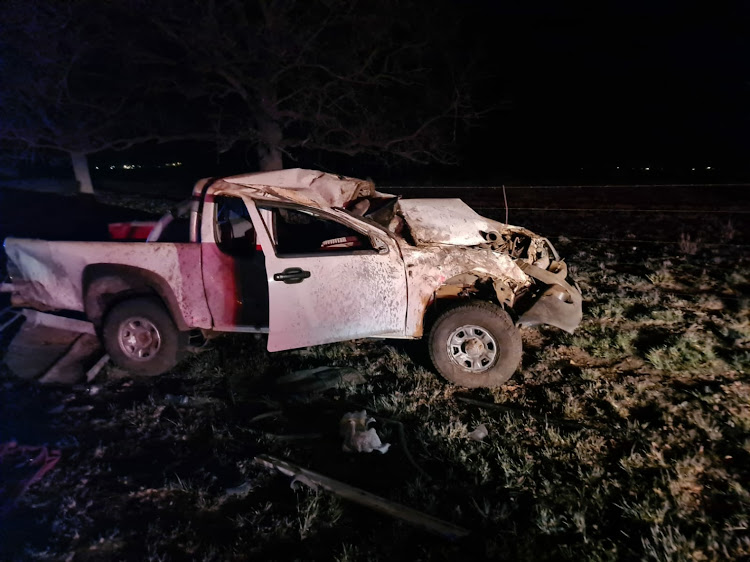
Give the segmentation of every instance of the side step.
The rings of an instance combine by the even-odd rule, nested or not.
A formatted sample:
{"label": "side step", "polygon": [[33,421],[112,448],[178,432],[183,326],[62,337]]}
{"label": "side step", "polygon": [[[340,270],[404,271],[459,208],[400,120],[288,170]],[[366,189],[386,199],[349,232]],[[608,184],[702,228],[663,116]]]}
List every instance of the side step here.
{"label": "side step", "polygon": [[74,319],[52,314],[26,309],[21,312],[27,319],[26,325],[30,327],[43,326],[50,328],[63,330],[96,336],[96,332],[92,323],[86,321]]}

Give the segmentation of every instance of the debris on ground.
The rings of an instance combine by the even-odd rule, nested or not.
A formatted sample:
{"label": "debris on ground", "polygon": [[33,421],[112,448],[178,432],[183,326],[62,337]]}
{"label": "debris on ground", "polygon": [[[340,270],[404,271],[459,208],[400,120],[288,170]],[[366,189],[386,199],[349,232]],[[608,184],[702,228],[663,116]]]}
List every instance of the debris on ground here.
{"label": "debris on ground", "polygon": [[209,397],[198,397],[182,395],[177,395],[166,393],[163,398],[164,402],[176,406],[203,406],[215,402],[215,400]]}
{"label": "debris on ground", "polygon": [[487,428],[483,422],[477,426],[473,431],[468,434],[468,438],[472,440],[481,442],[484,438],[488,436],[488,432]]}
{"label": "debris on ground", "polygon": [[[377,413],[372,416],[375,421],[384,425],[390,425],[395,427],[398,434],[401,450],[409,462],[417,471],[421,476],[427,480],[432,480],[432,476],[428,473],[416,462],[409,449],[404,426],[402,422],[396,419],[385,417]],[[362,404],[348,400],[346,403],[347,408],[359,408],[366,409]],[[339,405],[335,402],[329,402],[330,406]]]}
{"label": "debris on ground", "polygon": [[62,316],[30,310],[24,310],[21,315],[27,318],[10,343],[4,358],[5,363],[17,376],[29,380],[35,379],[42,384],[74,384],[85,378],[95,358],[101,355],[101,346],[91,323]]}
{"label": "debris on ground", "polygon": [[285,441],[310,440],[321,439],[325,436],[320,433],[311,433],[289,434],[283,434],[263,433],[263,436],[268,439],[276,441]]}
{"label": "debris on ground", "polygon": [[25,323],[18,331],[9,345],[3,359],[4,363],[15,376],[28,380],[33,380],[45,374],[56,361],[60,359],[81,335],[76,332],[43,326],[32,326]]}
{"label": "debris on ground", "polygon": [[0,519],[8,514],[12,509],[16,502],[30,486],[39,481],[51,470],[55,467],[60,458],[61,454],[59,450],[50,450],[44,446],[32,446],[20,445],[15,441],[11,441],[0,444],[0,473],[2,477],[0,481]]}
{"label": "debris on ground", "polygon": [[244,496],[259,486],[251,481],[246,481],[238,486],[231,488],[226,488],[224,496],[226,498],[234,496],[236,497],[240,497]]}
{"label": "debris on ground", "polygon": [[62,404],[51,409],[46,413],[54,415],[65,413],[82,413],[90,411],[94,409],[94,405],[87,405],[71,407],[67,407],[63,404]]}
{"label": "debris on ground", "polygon": [[358,412],[351,412],[344,415],[340,422],[340,433],[344,440],[342,447],[343,451],[348,452],[362,452],[369,453],[373,451],[377,451],[383,454],[387,452],[390,447],[390,443],[382,443],[374,428],[368,428],[369,424],[375,421],[375,419],[367,416],[366,409]]}
{"label": "debris on ground", "polygon": [[259,455],[254,458],[255,463],[270,469],[274,469],[286,475],[294,478],[294,482],[299,482],[309,486],[314,489],[320,488],[346,499],[393,517],[401,519],[414,525],[452,540],[460,539],[469,535],[469,530],[400,504],[331,478],[268,455]]}
{"label": "debris on ground", "polygon": [[104,367],[108,363],[110,359],[109,355],[105,353],[86,373],[86,381],[90,383],[94,380]]}
{"label": "debris on ground", "polygon": [[48,369],[44,375],[37,379],[40,384],[58,384],[69,385],[74,384],[85,378],[88,370],[86,366],[90,361],[92,357],[101,352],[101,344],[99,340],[95,335],[87,334],[80,334],[67,351]]}

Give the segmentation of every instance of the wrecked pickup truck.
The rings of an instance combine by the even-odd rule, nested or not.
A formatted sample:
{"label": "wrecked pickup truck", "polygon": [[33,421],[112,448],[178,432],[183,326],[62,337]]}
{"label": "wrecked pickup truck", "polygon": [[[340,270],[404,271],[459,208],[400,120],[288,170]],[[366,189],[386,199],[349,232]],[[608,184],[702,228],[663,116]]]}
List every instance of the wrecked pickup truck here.
{"label": "wrecked pickup truck", "polygon": [[292,169],[199,181],[182,211],[166,215],[157,223],[146,242],[60,242],[7,238],[5,244],[14,307],[83,312],[93,324],[114,363],[136,374],[155,375],[173,368],[188,347],[188,341],[225,332],[267,333],[269,352],[361,338],[419,338],[427,334],[430,355],[438,372],[453,383],[470,388],[500,385],[512,376],[520,363],[522,344],[518,326],[547,324],[572,332],[581,321],[581,294],[551,242],[522,228],[507,225],[481,217],[459,199],[404,199],[376,191],[372,182],[308,170]]}

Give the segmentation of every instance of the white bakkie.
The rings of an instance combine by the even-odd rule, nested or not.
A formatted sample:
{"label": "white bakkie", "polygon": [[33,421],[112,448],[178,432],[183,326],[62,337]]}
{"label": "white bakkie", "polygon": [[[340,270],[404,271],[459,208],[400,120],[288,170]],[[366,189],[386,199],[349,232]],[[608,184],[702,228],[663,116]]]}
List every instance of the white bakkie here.
{"label": "white bakkie", "polygon": [[4,242],[11,282],[2,288],[12,292],[13,306],[83,312],[91,320],[114,362],[137,374],[155,375],[171,369],[187,349],[188,337],[229,332],[267,333],[269,352],[366,337],[419,338],[426,334],[431,357],[437,370],[450,381],[466,387],[496,386],[512,376],[521,360],[520,325],[548,324],[572,332],[581,321],[581,294],[550,241],[527,230],[483,218],[459,199],[403,199],[376,191],[372,182],[309,170],[291,169],[198,181],[191,200],[158,222],[148,242],[62,242],[9,238]]}

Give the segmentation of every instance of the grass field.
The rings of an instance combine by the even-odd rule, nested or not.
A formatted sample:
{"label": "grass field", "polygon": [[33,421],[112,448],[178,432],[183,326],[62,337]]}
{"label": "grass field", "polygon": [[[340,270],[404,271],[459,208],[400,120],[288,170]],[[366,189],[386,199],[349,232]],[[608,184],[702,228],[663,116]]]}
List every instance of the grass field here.
{"label": "grass field", "polygon": [[[510,220],[551,236],[580,284],[585,298],[583,323],[573,336],[550,328],[524,329],[524,363],[508,385],[495,389],[470,391],[451,386],[434,374],[419,342],[356,341],[268,355],[263,339],[239,335],[216,340],[214,348],[189,358],[168,374],[154,379],[131,379],[110,368],[93,385],[64,389],[42,388],[1,374],[0,391],[8,435],[62,449],[62,461],[40,482],[32,486],[1,525],[6,558],[41,560],[451,560],[464,558],[522,560],[721,560],[750,558],[750,256],[746,226],[735,216],[694,212],[675,223],[668,213],[629,220],[600,213],[549,216],[515,211]],[[470,529],[470,537],[453,543],[320,491],[289,487],[289,479],[257,467],[251,460],[259,453],[272,454]],[[319,393],[289,394],[272,384],[275,376],[318,365],[351,368],[365,375],[366,383],[345,385]],[[342,453],[337,422],[344,413],[366,407],[383,441],[394,444],[386,455]],[[482,442],[469,439],[469,433],[482,422],[490,433]]]}

